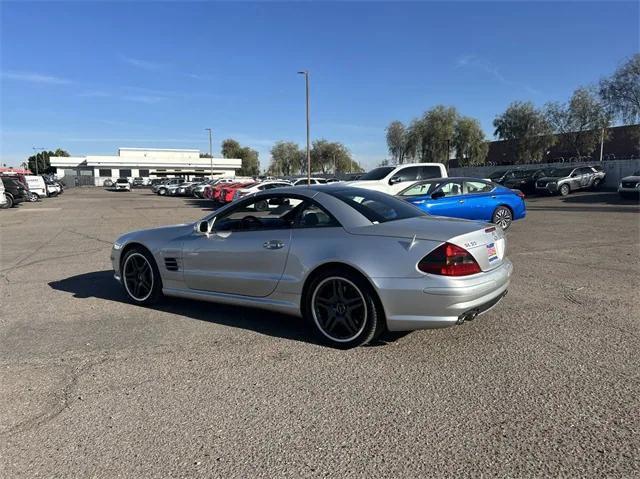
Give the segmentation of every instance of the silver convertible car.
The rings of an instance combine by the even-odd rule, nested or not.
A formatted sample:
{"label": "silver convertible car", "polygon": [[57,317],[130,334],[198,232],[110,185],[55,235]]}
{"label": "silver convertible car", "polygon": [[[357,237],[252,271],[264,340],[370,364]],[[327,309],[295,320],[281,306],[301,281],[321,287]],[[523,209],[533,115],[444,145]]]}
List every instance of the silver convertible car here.
{"label": "silver convertible car", "polygon": [[397,331],[450,326],[471,320],[495,306],[506,294],[512,272],[512,264],[505,256],[506,241],[501,227],[483,222],[430,216],[412,205],[384,193],[335,184],[281,188],[257,193],[219,209],[196,223],[136,231],[120,236],[113,246],[111,257],[117,280],[121,282],[129,299],[134,303],[145,305],[154,303],[164,295],[255,307],[302,317],[311,324],[320,339],[336,347],[347,348],[372,342],[383,330]]}

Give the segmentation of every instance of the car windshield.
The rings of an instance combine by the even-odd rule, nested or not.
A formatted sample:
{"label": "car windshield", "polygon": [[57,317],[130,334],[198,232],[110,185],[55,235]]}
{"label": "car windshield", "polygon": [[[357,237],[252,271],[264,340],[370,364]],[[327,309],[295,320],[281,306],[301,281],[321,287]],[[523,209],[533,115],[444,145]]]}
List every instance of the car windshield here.
{"label": "car windshield", "polygon": [[495,171],[488,176],[488,178],[493,179],[498,179],[502,177],[506,172],[506,170],[498,170],[500,171]]}
{"label": "car windshield", "polygon": [[358,180],[379,180],[385,178],[389,173],[395,169],[395,167],[378,167],[358,177]]}
{"label": "car windshield", "polygon": [[359,212],[374,224],[415,217],[424,216],[427,214],[409,203],[384,193],[370,190],[351,188],[345,188],[337,190],[326,190],[325,192],[339,199]]}
{"label": "car windshield", "polygon": [[128,183],[128,180],[124,178],[119,178],[117,181],[117,183]]}
{"label": "car windshield", "polygon": [[570,175],[573,170],[573,168],[554,168],[549,171],[549,176],[556,177],[565,177]]}
{"label": "car windshield", "polygon": [[432,193],[442,182],[441,180],[438,181],[432,181],[420,182],[412,185],[399,193],[398,192],[398,196],[415,196],[428,195]]}
{"label": "car windshield", "polygon": [[640,170],[636,170],[632,175],[633,176],[640,176]]}

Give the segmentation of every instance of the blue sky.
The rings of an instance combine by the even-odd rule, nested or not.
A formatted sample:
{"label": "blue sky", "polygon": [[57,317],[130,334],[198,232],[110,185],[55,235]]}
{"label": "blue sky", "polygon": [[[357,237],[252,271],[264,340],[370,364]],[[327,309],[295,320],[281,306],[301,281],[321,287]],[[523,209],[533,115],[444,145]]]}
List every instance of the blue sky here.
{"label": "blue sky", "polygon": [[592,83],[614,70],[621,60],[639,50],[639,11],[638,2],[513,2],[333,3],[245,3],[1,2],[1,92],[1,163],[20,164],[34,147],[63,148],[76,155],[115,153],[120,146],[194,148],[208,151],[206,126],[214,129],[214,154],[222,139],[230,136],[258,150],[263,168],[267,166],[271,145],[281,139],[297,141],[302,147],[305,139],[304,81],[297,70],[311,70],[312,139],[323,138],[344,142],[364,167],[371,167],[387,156],[383,128],[394,119],[408,122],[435,104],[450,104],[481,121],[488,138],[492,136],[491,120],[513,100],[530,100],[539,105],[551,100],[566,100],[577,86]]}

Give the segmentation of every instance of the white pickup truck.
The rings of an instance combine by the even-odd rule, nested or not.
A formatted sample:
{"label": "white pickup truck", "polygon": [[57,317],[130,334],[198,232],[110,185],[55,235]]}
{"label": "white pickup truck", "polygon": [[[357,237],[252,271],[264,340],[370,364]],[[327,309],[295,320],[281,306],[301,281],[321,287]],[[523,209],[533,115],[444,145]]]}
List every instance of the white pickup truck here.
{"label": "white pickup truck", "polygon": [[439,163],[411,163],[407,164],[394,166],[384,166],[376,168],[360,176],[357,180],[345,183],[351,186],[379,191],[394,195],[403,189],[418,181],[433,178],[439,178],[448,176],[445,166]]}

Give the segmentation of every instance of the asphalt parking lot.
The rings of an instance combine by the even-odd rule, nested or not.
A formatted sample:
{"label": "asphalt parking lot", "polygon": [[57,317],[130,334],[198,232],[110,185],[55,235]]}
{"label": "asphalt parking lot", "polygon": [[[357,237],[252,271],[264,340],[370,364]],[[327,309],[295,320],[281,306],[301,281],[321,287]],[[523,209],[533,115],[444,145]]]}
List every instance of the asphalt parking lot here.
{"label": "asphalt parking lot", "polygon": [[109,252],[114,238],[129,230],[194,220],[205,215],[210,203],[191,199],[157,197],[147,190],[117,193],[96,189],[74,189],[59,197],[0,212],[0,475],[4,477],[168,477],[397,477],[462,476],[543,477],[554,476],[631,477],[640,474],[640,209],[633,201],[620,201],[614,193],[587,193],[530,199],[528,217],[510,228],[507,253],[516,267],[509,294],[497,308],[475,321],[453,328],[388,337],[378,345],[340,352],[317,344],[299,320],[260,311],[175,299],[151,310],[129,304],[110,272]]}

